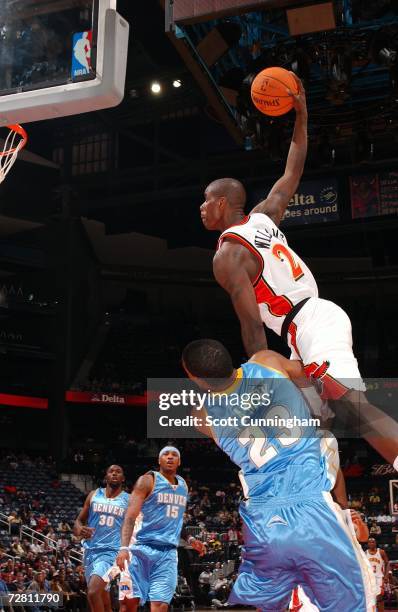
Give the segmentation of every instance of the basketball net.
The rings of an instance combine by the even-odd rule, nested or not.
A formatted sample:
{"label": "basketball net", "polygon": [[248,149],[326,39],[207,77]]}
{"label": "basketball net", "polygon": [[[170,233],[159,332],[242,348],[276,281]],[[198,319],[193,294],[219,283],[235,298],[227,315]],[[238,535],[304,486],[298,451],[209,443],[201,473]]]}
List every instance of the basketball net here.
{"label": "basketball net", "polygon": [[6,126],[9,131],[4,142],[2,150],[0,148],[0,183],[2,183],[15,162],[20,151],[26,144],[28,139],[27,134],[23,127],[17,124]]}

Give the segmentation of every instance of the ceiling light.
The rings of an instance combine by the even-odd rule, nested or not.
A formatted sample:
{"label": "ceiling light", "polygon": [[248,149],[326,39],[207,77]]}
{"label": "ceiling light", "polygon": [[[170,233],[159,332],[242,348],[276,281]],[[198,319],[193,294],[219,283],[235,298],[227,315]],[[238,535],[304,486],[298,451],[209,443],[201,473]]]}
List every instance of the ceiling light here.
{"label": "ceiling light", "polygon": [[173,87],[177,88],[181,87],[182,83],[180,79],[175,79],[173,82]]}
{"label": "ceiling light", "polygon": [[153,82],[151,85],[151,89],[152,93],[157,94],[159,94],[161,91],[161,86],[159,82]]}

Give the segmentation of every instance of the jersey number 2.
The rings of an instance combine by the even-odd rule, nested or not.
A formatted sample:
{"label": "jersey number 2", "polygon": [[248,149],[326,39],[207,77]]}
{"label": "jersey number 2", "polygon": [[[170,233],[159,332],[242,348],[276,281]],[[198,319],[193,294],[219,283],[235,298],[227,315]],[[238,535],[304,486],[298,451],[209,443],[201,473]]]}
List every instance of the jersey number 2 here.
{"label": "jersey number 2", "polygon": [[278,243],[273,246],[272,250],[272,254],[281,261],[283,262],[287,260],[291,268],[292,273],[294,281],[298,281],[304,274],[300,265],[300,264],[295,261],[292,254],[288,248],[284,244]]}

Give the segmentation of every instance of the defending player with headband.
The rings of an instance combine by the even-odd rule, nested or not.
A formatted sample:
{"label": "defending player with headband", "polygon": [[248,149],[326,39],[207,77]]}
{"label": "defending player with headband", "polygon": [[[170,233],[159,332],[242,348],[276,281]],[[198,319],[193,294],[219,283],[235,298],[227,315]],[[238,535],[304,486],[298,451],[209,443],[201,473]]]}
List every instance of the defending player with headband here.
{"label": "defending player with headband", "polygon": [[87,584],[87,594],[91,612],[111,612],[111,604],[109,594],[106,590],[107,584],[114,575],[113,569],[115,556],[120,546],[120,532],[126,510],[128,506],[129,496],[123,489],[125,478],[123,470],[119,465],[111,465],[107,470],[105,476],[105,488],[99,488],[90,492],[74,524],[74,534],[83,539],[85,576]]}
{"label": "defending player with headband", "polygon": [[[335,505],[330,494],[333,485],[321,447],[321,440],[315,428],[311,426],[309,409],[301,393],[290,379],[297,378],[297,371],[302,369],[300,362],[289,360],[271,351],[260,351],[238,369],[234,368],[229,353],[222,344],[214,340],[207,339],[192,342],[183,350],[182,361],[187,374],[203,390],[211,389],[220,400],[209,403],[204,411],[195,410],[195,414],[206,424],[206,416],[212,416],[213,427],[202,427],[201,431],[213,439],[217,444],[239,467],[245,498],[240,507],[243,528],[244,544],[240,569],[230,599],[230,603],[251,605],[261,610],[283,610],[288,606],[292,590],[299,584],[303,585],[310,598],[322,612],[364,612],[372,609],[373,601],[369,601],[361,565],[339,509]],[[261,394],[260,387],[266,390],[271,402],[267,405],[251,404],[248,414],[253,425],[238,428],[229,426],[230,418],[236,411],[236,398],[244,394]],[[255,425],[260,419],[284,420],[282,426]],[[288,422],[302,423],[287,427]]]}
{"label": "defending player with headband", "polygon": [[370,405],[363,393],[365,389],[352,348],[351,323],[346,313],[333,302],[319,298],[317,284],[309,268],[288,245],[286,238],[279,228],[286,209],[300,182],[307,154],[307,113],[305,91],[296,76],[299,86],[299,94],[294,96],[296,120],[284,174],[274,185],[266,198],[245,215],[246,192],[241,182],[230,178],[218,179],[209,184],[205,191],[205,200],[200,207],[202,222],[206,229],[221,232],[213,262],[213,270],[216,280],[229,294],[241,326],[242,338],[248,357],[267,346],[263,323],[283,338],[289,345],[293,358],[303,362],[307,375],[317,377],[327,399],[344,400],[343,414],[352,418],[353,427],[357,426],[359,408],[361,412],[361,435],[392,464],[398,457],[398,423],[374,406]]}
{"label": "defending player with headband", "polygon": [[[116,562],[122,572],[119,590],[119,597],[123,602],[123,607],[130,612],[135,612],[139,604],[143,605],[146,601],[150,601],[152,612],[167,609],[176,589],[177,581],[177,549],[183,524],[183,518],[187,502],[188,490],[186,482],[177,472],[180,462],[180,452],[176,447],[166,446],[159,453],[160,471],[151,471],[141,476],[136,482],[122,528],[121,547]],[[133,544],[130,549],[130,543],[133,535]]]}

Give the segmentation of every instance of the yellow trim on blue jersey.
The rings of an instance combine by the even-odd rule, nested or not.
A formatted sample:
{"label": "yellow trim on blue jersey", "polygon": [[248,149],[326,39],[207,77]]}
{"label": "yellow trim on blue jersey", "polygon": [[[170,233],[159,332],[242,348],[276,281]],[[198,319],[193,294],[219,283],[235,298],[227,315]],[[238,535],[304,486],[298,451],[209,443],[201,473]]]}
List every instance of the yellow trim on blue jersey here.
{"label": "yellow trim on blue jersey", "polygon": [[283,377],[287,379],[290,379],[289,376],[277,369],[259,362],[254,360],[251,360],[247,363],[253,363],[258,365],[262,367],[273,371],[279,374]]}
{"label": "yellow trim on blue jersey", "polygon": [[243,371],[242,367],[241,367],[236,370],[236,375],[234,381],[225,389],[220,390],[216,392],[213,392],[212,395],[215,396],[223,394],[227,394],[231,393],[234,389],[236,389],[240,382],[243,377]]}

